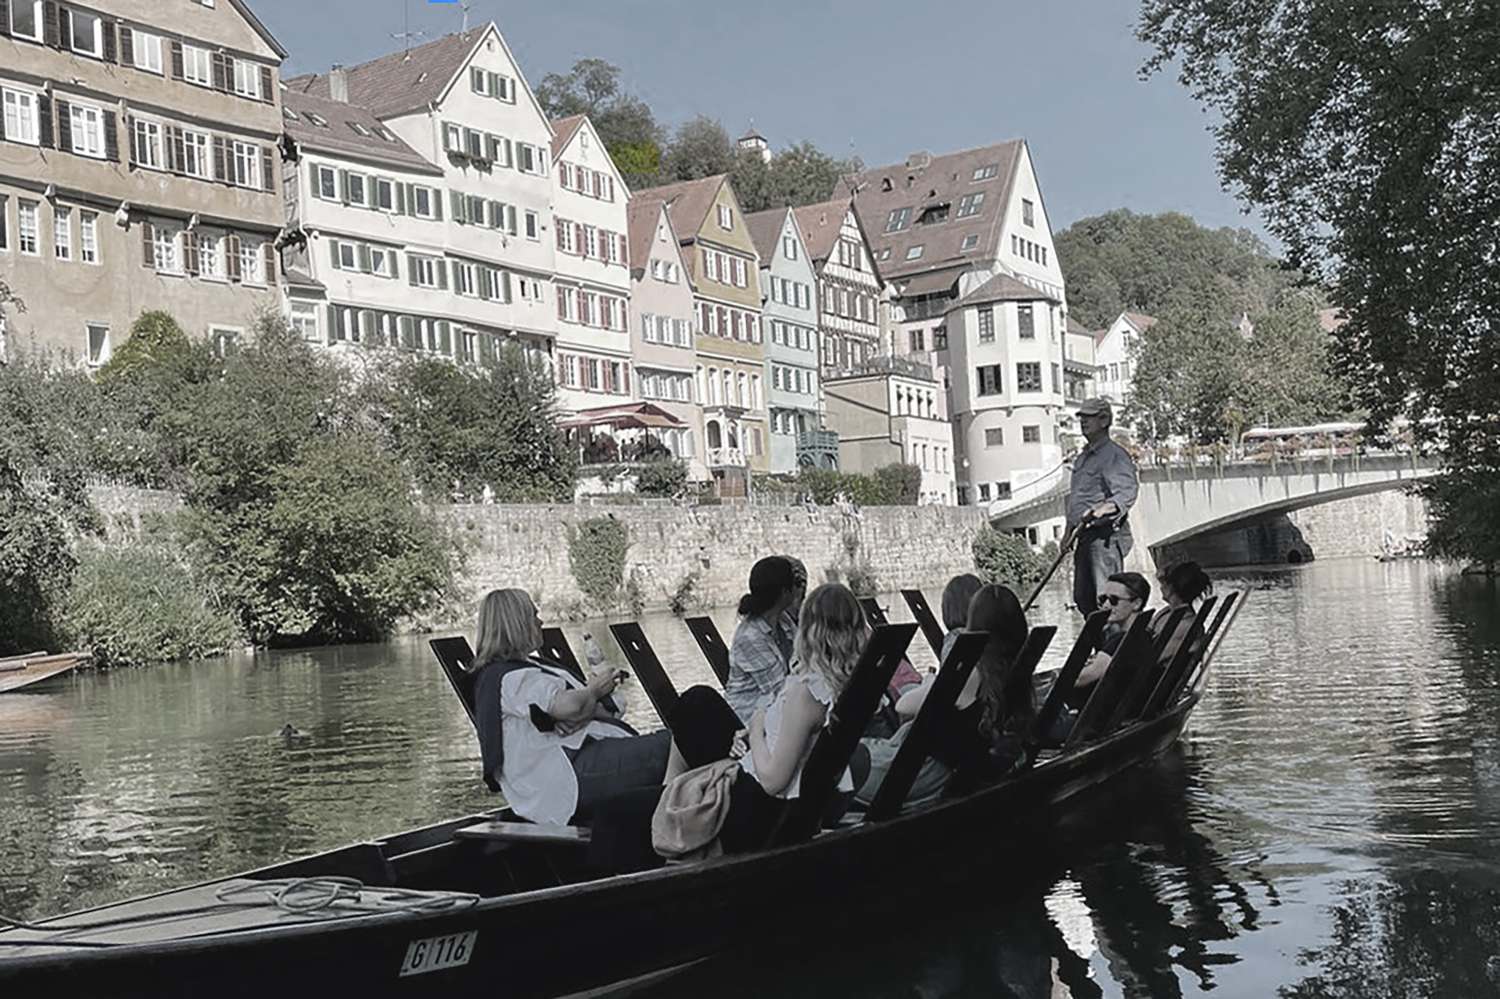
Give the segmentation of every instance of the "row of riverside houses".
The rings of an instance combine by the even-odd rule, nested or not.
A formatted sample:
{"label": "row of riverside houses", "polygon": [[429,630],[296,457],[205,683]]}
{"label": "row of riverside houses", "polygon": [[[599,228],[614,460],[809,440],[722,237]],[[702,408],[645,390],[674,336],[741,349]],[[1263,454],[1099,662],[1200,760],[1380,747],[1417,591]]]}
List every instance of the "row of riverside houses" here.
{"label": "row of riverside houses", "polygon": [[[97,0],[88,7],[45,0],[0,0],[0,266],[0,275],[29,306],[4,331],[96,367],[139,313],[159,307],[227,349],[258,307],[279,306],[305,338],[350,359],[394,348],[485,366],[511,341],[546,359],[557,381],[561,418],[589,463],[630,458],[611,431],[639,425],[722,495],[744,495],[751,472],[791,473],[802,464],[865,472],[901,460],[922,468],[922,502],[994,502],[1057,462],[1071,402],[1092,386],[1093,363],[1065,358],[1063,285],[1029,155],[1022,141],[866,171],[826,203],[745,216],[724,175],[631,193],[585,116],[549,122],[494,24],[350,67],[278,82],[283,51],[241,0]],[[769,151],[754,134],[742,142]]]}

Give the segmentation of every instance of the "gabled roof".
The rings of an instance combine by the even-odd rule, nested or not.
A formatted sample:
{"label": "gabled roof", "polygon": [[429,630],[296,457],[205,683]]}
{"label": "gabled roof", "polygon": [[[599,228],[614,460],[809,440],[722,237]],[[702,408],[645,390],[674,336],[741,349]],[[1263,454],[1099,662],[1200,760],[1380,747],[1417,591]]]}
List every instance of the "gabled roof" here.
{"label": "gabled roof", "polygon": [[[458,74],[487,35],[492,31],[517,73],[516,84],[536,108],[539,115],[545,117],[498,28],[492,23],[465,32],[450,34],[411,49],[388,54],[345,70],[349,101],[365,106],[383,120],[423,110],[446,94]],[[328,74],[304,76],[285,81],[287,88],[325,98],[330,97]]]}
{"label": "gabled roof", "polygon": [[1093,337],[1097,333],[1088,329],[1080,322],[1073,317],[1071,313],[1066,318],[1065,330],[1068,334]]}
{"label": "gabled roof", "polygon": [[1007,301],[1046,301],[1060,304],[1057,299],[1045,292],[1040,291],[1007,274],[1003,273],[995,276],[957,301],[951,308],[956,309],[968,306]]}
{"label": "gabled roof", "polygon": [[254,13],[244,0],[229,0],[234,8],[279,57],[284,60],[288,57],[289,53],[276,39]]}
{"label": "gabled roof", "polygon": [[831,256],[838,240],[844,218],[851,208],[851,203],[843,198],[826,202],[797,207],[794,212],[810,257],[820,264]]}
{"label": "gabled roof", "polygon": [[586,115],[580,114],[554,120],[550,123],[554,133],[551,144],[551,157],[554,162],[580,129],[586,119]]}
{"label": "gabled roof", "polygon": [[681,182],[648,189],[637,193],[637,197],[665,202],[674,227],[680,239],[685,242],[695,239],[703,226],[721,188],[727,179],[727,174],[718,174],[699,179]]}
{"label": "gabled roof", "polygon": [[[891,249],[884,273],[886,279],[952,266],[964,260],[986,260],[998,257],[1005,214],[1026,142],[1018,139],[944,155],[914,154],[904,163],[868,169],[849,179],[856,209],[873,249]],[[976,215],[962,219],[955,217],[963,195],[984,192],[984,203]],[[917,221],[924,209],[943,204],[950,206],[947,222],[919,226]],[[904,208],[912,209],[907,228],[893,233],[884,232],[890,212]],[[979,234],[978,246],[964,254],[959,251],[964,235]],[[975,171],[994,166],[995,176],[974,182]],[[924,246],[920,260],[907,261],[908,248]]]}
{"label": "gabled roof", "polygon": [[1147,314],[1136,312],[1127,311],[1122,313],[1122,317],[1126,319],[1133,326],[1139,331],[1143,333],[1157,323],[1157,319]]}
{"label": "gabled roof", "polygon": [[778,247],[789,208],[776,208],[744,216],[744,220],[763,265],[768,267]]}
{"label": "gabled roof", "polygon": [[[305,149],[385,163],[410,171],[441,176],[442,171],[424,158],[387,128],[367,108],[286,90],[282,96],[283,110],[296,114],[296,119],[285,118],[286,134]],[[318,126],[309,114],[314,114],[327,123],[327,127]],[[353,128],[356,123],[369,135],[362,135]]]}
{"label": "gabled roof", "polygon": [[633,198],[629,203],[627,216],[629,264],[633,278],[642,278],[649,259],[658,223],[665,218],[673,250],[677,256],[681,278],[691,290],[697,290],[692,275],[683,257],[680,240],[662,200]]}

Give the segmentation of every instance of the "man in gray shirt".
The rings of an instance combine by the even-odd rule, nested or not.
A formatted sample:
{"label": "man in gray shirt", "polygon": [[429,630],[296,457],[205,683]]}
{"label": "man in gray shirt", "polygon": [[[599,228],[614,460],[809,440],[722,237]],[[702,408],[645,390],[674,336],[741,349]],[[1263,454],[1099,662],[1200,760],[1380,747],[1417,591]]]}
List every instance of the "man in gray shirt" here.
{"label": "man in gray shirt", "polygon": [[1113,411],[1108,400],[1093,398],[1081,404],[1078,415],[1087,444],[1073,462],[1066,512],[1067,537],[1077,542],[1074,554],[1074,602],[1082,614],[1088,615],[1098,608],[1098,595],[1109,575],[1122,571],[1124,559],[1134,544],[1126,518],[1139,493],[1137,468],[1128,453],[1109,437]]}

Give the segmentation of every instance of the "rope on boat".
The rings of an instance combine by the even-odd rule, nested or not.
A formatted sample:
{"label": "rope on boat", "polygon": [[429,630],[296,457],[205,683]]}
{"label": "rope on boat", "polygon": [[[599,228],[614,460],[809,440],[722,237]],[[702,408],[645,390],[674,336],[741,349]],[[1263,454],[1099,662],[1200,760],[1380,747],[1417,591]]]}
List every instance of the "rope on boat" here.
{"label": "rope on boat", "polygon": [[288,914],[340,918],[355,914],[344,908],[337,908],[339,903],[363,903],[377,906],[370,914],[385,912],[430,911],[472,907],[480,901],[480,896],[471,893],[415,891],[399,889],[372,889],[377,893],[367,900],[362,896],[367,887],[359,879],[337,876],[273,880],[221,887],[214,895],[218,902],[239,905],[270,905]]}
{"label": "rope on boat", "polygon": [[[47,938],[17,940],[0,937],[0,946],[33,946],[112,947],[118,943],[66,939],[70,934],[214,912],[229,908],[255,908],[269,906],[287,914],[329,920],[407,912],[431,912],[473,907],[482,899],[476,894],[444,891],[421,891],[367,886],[358,879],[334,876],[290,878],[221,887],[215,894],[215,904],[170,911],[157,911],[85,923],[66,924],[31,923],[0,914],[0,933],[16,929],[48,934]],[[349,908],[348,903],[359,904],[370,908]]]}

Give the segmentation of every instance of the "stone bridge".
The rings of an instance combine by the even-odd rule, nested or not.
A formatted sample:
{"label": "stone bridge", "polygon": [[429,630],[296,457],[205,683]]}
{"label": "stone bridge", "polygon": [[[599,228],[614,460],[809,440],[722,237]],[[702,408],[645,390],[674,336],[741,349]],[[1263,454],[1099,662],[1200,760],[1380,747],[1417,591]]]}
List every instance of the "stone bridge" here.
{"label": "stone bridge", "polygon": [[[1405,487],[1437,470],[1437,460],[1408,452],[1309,457],[1299,460],[1182,464],[1146,467],[1141,470],[1139,498],[1129,517],[1136,545],[1130,561],[1136,569],[1148,567],[1148,559],[1158,559],[1167,546],[1180,546],[1195,539],[1312,506]],[[1017,490],[1009,500],[990,505],[989,521],[1000,529],[1022,529],[1062,518],[1069,476],[1065,467]]]}

